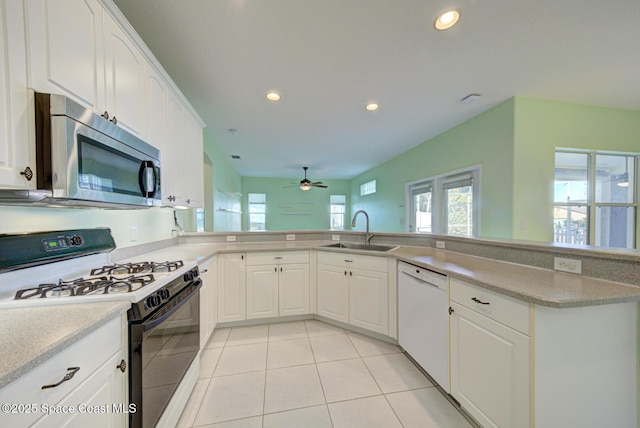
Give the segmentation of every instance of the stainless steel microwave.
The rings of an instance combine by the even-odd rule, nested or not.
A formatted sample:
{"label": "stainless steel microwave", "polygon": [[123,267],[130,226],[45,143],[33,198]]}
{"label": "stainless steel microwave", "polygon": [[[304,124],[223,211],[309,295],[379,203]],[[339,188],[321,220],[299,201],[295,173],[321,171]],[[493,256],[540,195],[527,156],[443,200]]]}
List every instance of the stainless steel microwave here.
{"label": "stainless steel microwave", "polygon": [[74,101],[62,95],[35,93],[35,119],[36,169],[34,178],[37,183],[36,190],[0,189],[0,203],[44,204],[77,207],[134,208],[157,206],[161,205],[160,168],[160,151],[119,127],[114,123],[80,105]]}

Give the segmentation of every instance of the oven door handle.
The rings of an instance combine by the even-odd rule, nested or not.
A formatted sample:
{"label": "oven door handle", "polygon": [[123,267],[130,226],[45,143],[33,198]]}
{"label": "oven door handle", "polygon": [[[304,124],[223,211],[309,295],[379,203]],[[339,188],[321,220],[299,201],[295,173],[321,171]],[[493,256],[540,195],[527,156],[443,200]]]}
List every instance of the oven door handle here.
{"label": "oven door handle", "polygon": [[143,332],[146,332],[154,328],[166,320],[185,304],[189,301],[193,294],[197,292],[200,288],[202,284],[202,280],[196,279],[191,287],[193,287],[191,292],[187,298],[181,300],[178,304],[174,306],[168,311],[164,314],[158,318],[144,322],[142,324]]}

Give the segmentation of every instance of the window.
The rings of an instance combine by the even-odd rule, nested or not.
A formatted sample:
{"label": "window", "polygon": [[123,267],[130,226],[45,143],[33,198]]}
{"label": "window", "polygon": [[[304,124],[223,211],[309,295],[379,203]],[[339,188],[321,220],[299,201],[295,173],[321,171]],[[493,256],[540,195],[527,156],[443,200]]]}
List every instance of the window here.
{"label": "window", "polygon": [[637,186],[638,155],[632,154],[593,152],[581,152],[557,150],[555,156],[554,199],[554,242],[559,243],[584,244],[608,247],[629,248],[636,248],[638,194]]}
{"label": "window", "polygon": [[410,203],[413,220],[410,231],[430,233],[432,230],[432,212],[433,200],[432,181],[420,183],[411,189],[411,199]]}
{"label": "window", "polygon": [[407,184],[408,212],[408,231],[413,232],[436,233],[446,233],[454,235],[472,236],[479,234],[479,218],[480,166],[449,173]]}
{"label": "window", "polygon": [[373,180],[368,182],[361,185],[360,188],[360,195],[362,196],[371,194],[376,193],[376,180]]}
{"label": "window", "polygon": [[205,230],[205,214],[204,209],[200,208],[199,208],[195,210],[195,212],[196,232],[204,232]]}
{"label": "window", "polygon": [[330,228],[333,230],[344,230],[344,224],[346,209],[346,195],[330,195]]}
{"label": "window", "polygon": [[260,193],[249,193],[248,196],[249,220],[249,231],[261,231],[266,230],[266,194]]}

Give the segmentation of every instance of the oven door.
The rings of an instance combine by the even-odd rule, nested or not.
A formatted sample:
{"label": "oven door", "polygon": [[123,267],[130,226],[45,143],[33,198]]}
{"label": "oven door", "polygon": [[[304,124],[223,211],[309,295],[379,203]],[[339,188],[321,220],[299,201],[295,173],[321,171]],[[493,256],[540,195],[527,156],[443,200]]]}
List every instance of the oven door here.
{"label": "oven door", "polygon": [[199,288],[202,282],[198,279],[188,286],[192,291],[189,296],[181,300],[179,296],[168,301],[155,312],[140,322],[130,322],[130,402],[135,405],[136,412],[130,414],[130,428],[154,427],[158,421],[199,350],[200,319],[199,308]]}

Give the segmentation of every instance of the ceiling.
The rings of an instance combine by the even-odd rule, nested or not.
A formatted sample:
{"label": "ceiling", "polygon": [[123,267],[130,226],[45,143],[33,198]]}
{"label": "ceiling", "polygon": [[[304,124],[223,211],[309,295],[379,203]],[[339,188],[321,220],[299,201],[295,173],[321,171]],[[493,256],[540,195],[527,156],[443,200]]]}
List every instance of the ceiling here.
{"label": "ceiling", "polygon": [[[206,123],[206,139],[214,141],[241,176],[303,178],[302,166],[309,166],[309,179],[349,179],[516,95],[602,106],[640,110],[640,0],[540,0],[530,1],[470,0],[114,0],[118,6]],[[445,32],[434,30],[433,23],[438,14],[451,6],[460,9],[463,16],[455,27]],[[265,96],[269,90],[279,91],[282,100],[270,103]],[[459,100],[474,92],[482,97],[469,105]],[[373,100],[381,106],[376,112],[365,111],[365,105]],[[230,155],[239,155],[241,160],[232,160]]]}

